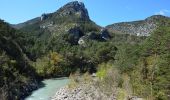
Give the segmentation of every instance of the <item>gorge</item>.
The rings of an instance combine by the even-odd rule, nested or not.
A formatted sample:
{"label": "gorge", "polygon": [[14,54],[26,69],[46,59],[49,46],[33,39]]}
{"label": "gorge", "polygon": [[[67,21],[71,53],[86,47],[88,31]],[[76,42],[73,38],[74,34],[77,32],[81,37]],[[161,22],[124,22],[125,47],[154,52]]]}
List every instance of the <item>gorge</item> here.
{"label": "gorge", "polygon": [[50,100],[48,99],[57,100],[70,100],[74,99],[83,100],[126,100],[130,99],[135,100],[139,98],[150,100],[169,100],[170,90],[170,61],[170,40],[169,42],[170,34],[170,17],[159,15],[154,15],[143,20],[137,21],[116,23],[102,27],[91,20],[86,7],[83,2],[74,1],[68,3],[53,13],[45,13],[38,17],[22,23],[14,25],[7,23],[0,19],[0,100]]}

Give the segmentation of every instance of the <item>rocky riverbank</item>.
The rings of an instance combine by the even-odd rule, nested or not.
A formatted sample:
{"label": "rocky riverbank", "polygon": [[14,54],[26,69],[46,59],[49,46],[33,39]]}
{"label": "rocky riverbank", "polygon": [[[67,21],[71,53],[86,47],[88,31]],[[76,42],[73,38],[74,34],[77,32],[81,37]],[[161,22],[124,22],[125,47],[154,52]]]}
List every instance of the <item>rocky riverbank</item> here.
{"label": "rocky riverbank", "polygon": [[51,98],[51,100],[116,100],[116,94],[113,93],[112,95],[108,96],[102,92],[99,88],[92,84],[81,84],[83,85],[79,85],[74,88],[70,88],[67,86],[63,88],[62,88],[56,93],[54,97]]}
{"label": "rocky riverbank", "polygon": [[27,83],[19,83],[18,81],[18,84],[12,84],[4,86],[1,88],[0,89],[0,100],[24,100],[26,96],[30,95],[32,91],[36,90],[37,88],[38,90],[39,84],[40,83],[35,80],[33,80]]}
{"label": "rocky riverbank", "polygon": [[[117,97],[116,92],[109,96],[103,93],[101,92],[103,91],[98,90],[100,89],[92,85],[83,84],[85,85],[81,85],[73,89],[71,89],[67,86],[62,88],[56,93],[54,97],[51,98],[51,100],[120,100]],[[127,96],[127,97],[122,100],[142,100],[144,99],[136,96]]]}
{"label": "rocky riverbank", "polygon": [[30,95],[26,98],[23,100],[49,100],[51,96],[53,96],[60,88],[65,86],[69,83],[69,79],[66,77],[62,77],[64,78],[56,78],[46,79],[42,81],[41,80],[40,88],[39,88],[31,93],[31,95]]}
{"label": "rocky riverbank", "polygon": [[116,80],[112,78],[107,78],[107,80],[103,79],[102,80],[97,77],[92,77],[88,75],[83,75],[85,76],[77,76],[71,77],[70,82],[68,85],[64,87],[59,89],[53,97],[51,97],[51,100],[143,100],[143,98],[138,98],[140,97],[135,96],[127,91],[126,89],[121,88],[116,85],[113,80]]}
{"label": "rocky riverbank", "polygon": [[40,86],[39,87],[40,82],[38,82],[34,80],[34,81],[31,82],[22,86],[21,89],[22,87],[21,92],[21,94],[20,99],[23,100],[24,100],[26,96],[30,95],[32,92],[33,91],[39,88]]}

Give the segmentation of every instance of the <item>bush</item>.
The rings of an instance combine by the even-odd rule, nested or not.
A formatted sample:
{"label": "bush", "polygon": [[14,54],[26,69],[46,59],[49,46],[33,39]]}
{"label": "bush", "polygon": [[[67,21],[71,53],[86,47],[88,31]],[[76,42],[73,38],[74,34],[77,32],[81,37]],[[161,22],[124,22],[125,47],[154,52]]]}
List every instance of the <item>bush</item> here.
{"label": "bush", "polygon": [[37,59],[37,60],[34,64],[36,70],[39,75],[43,77],[47,77],[61,75],[63,71],[62,66],[60,64],[62,63],[63,59],[61,55],[55,52],[50,52],[47,56],[41,57],[43,58]]}
{"label": "bush", "polygon": [[121,83],[121,75],[120,75],[118,70],[114,67],[113,66],[112,64],[108,63],[102,63],[104,64],[100,64],[99,67],[98,71],[97,72],[97,76],[99,79],[96,83],[96,87],[97,85],[102,92],[103,93],[109,96],[112,95],[114,94],[112,93],[116,93],[116,89]]}

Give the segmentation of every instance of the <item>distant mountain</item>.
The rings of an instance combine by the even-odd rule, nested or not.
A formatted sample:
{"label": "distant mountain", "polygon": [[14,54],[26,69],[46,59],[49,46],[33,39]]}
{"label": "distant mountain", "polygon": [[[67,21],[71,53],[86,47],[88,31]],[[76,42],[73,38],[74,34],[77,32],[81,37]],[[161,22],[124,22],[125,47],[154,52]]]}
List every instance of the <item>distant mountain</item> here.
{"label": "distant mountain", "polygon": [[[95,32],[100,32],[100,31],[102,27],[98,25],[97,25],[91,20],[89,16],[88,11],[85,6],[82,2],[75,1],[67,4],[62,7],[55,12],[53,13],[45,14],[45,13],[41,15],[42,16],[30,20],[26,22],[15,25],[12,25],[14,28],[19,29],[23,31],[28,33],[32,33],[36,36],[47,37],[49,38],[50,36],[54,37],[57,35],[70,32],[69,31],[69,30],[74,28],[78,29],[85,35],[90,32],[97,31]],[[149,17],[144,20],[135,21],[129,22],[124,22],[116,23],[109,25],[104,28],[108,29],[112,34],[112,32],[117,33],[134,35],[141,36],[149,36],[161,23],[162,25],[164,20],[165,24],[167,20],[170,20],[170,18],[165,16],[159,15],[154,15],[150,17]]]}
{"label": "distant mountain", "polygon": [[106,26],[106,28],[112,32],[120,33],[124,34],[128,34],[140,36],[149,36],[151,32],[152,33],[158,26],[159,28],[159,25],[164,23],[165,21],[165,24],[167,20],[170,20],[170,18],[168,17],[167,17],[160,15],[155,15],[150,17],[149,17],[144,20],[129,22],[125,22],[117,23],[110,25]]}
{"label": "distant mountain", "polygon": [[[38,23],[39,21],[39,24],[42,24],[47,23],[47,25],[49,21],[53,21],[56,24],[60,24],[58,23],[69,21],[67,20],[73,21],[77,21],[79,18],[81,21],[85,20],[83,21],[88,20],[90,20],[88,14],[88,12],[83,3],[81,3],[77,1],[73,2],[71,2],[60,8],[60,9],[53,13],[47,14],[42,14],[42,16],[35,18],[26,22],[19,24],[13,26],[17,28],[22,28],[28,25],[32,25]],[[59,19],[63,19],[64,20],[59,20]],[[72,18],[69,18],[70,17]],[[44,22],[41,22],[42,21]]]}
{"label": "distant mountain", "polygon": [[[92,28],[98,28],[99,26],[95,24],[95,23],[91,21],[89,17],[88,12],[83,3],[82,2],[74,1],[75,2],[71,2],[62,7],[58,10],[56,12],[47,14],[43,14],[39,17],[33,19],[23,23],[15,25],[12,27],[23,30],[27,32],[28,30],[28,32],[32,31],[38,34],[42,33],[43,30],[45,30],[49,32],[50,33],[61,33],[66,32],[70,29],[76,27],[80,27],[83,31],[84,25],[91,25]],[[88,31],[87,29],[86,31]]]}
{"label": "distant mountain", "polygon": [[[47,14],[43,14],[39,17],[35,18],[23,23],[15,25],[12,26],[17,29],[18,29],[23,32],[24,32],[26,37],[30,38],[32,38],[28,40],[32,40],[32,46],[34,50],[29,50],[34,54],[32,55],[39,53],[44,53],[50,49],[59,48],[52,45],[54,44],[61,45],[61,44],[65,45],[69,44],[73,45],[77,44],[81,37],[91,37],[91,33],[92,35],[92,37],[97,37],[100,33],[101,27],[93,22],[90,18],[87,10],[82,2],[74,1],[75,2],[71,2],[65,5],[56,11],[57,12]],[[27,50],[30,49],[28,46]]]}
{"label": "distant mountain", "polygon": [[141,41],[141,39],[138,40],[136,36],[132,38],[127,35],[142,36],[148,36],[161,25],[166,24],[167,20],[170,20],[170,18],[168,17],[163,16],[159,15],[155,15],[147,18],[144,20],[129,22],[116,23],[111,25],[106,26],[105,29],[98,25],[93,22],[90,18],[87,10],[85,6],[82,2],[74,1],[68,3],[56,11],[57,12],[47,14],[43,14],[39,17],[35,18],[23,23],[15,25],[12,26],[17,29],[18,29],[23,32],[24,32],[25,38],[29,41],[28,45],[24,45],[24,49],[27,54],[28,57],[33,58],[35,57],[35,59],[39,57],[43,54],[44,54],[50,50],[53,50],[58,52],[63,49],[63,46],[83,44],[87,41],[91,40],[95,40],[99,41],[104,40],[109,40],[110,37],[115,42],[129,42],[134,43],[134,40],[137,39],[137,41]]}

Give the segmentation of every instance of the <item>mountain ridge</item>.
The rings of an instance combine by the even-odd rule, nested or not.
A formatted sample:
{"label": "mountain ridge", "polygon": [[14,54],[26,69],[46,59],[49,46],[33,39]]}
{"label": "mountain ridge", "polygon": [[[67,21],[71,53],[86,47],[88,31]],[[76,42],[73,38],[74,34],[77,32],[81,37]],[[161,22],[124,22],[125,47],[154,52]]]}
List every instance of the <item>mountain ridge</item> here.
{"label": "mountain ridge", "polygon": [[[38,28],[39,27],[43,29],[47,28],[47,29],[53,33],[59,31],[56,31],[57,28],[60,32],[60,30],[64,30],[59,28],[61,28],[65,27],[69,22],[73,24],[68,27],[79,27],[80,23],[87,23],[89,22],[94,24],[95,25],[94,26],[98,27],[99,31],[101,28],[105,28],[107,29],[111,32],[115,33],[127,34],[141,36],[148,36],[158,27],[158,23],[163,19],[166,20],[170,19],[169,17],[161,15],[155,15],[145,18],[147,19],[134,21],[126,22],[120,22],[111,24],[106,26],[107,27],[102,27],[99,25],[95,24],[95,22],[92,21],[89,16],[88,11],[83,2],[73,1],[74,2],[70,2],[65,5],[57,10],[56,12],[52,13],[43,14],[39,17],[37,17],[28,21],[19,24],[13,25],[13,27],[19,29],[23,29],[24,27],[28,28],[26,27],[37,24],[36,26],[36,28],[38,24]],[[64,24],[65,22],[65,26]],[[63,23],[63,27],[62,25]],[[37,28],[36,30],[38,30]],[[67,30],[69,30],[68,28]]]}
{"label": "mountain ridge", "polygon": [[25,22],[13,25],[11,25],[15,28],[19,29],[25,26],[25,24],[28,25],[26,24],[30,25],[28,24],[34,24],[41,20],[43,20],[54,17],[59,17],[57,16],[62,17],[63,17],[75,14],[76,15],[82,19],[86,20],[90,20],[87,9],[85,7],[84,3],[76,1],[72,1],[74,2],[70,2],[59,8],[59,9],[52,13],[44,13],[39,17],[34,18]]}
{"label": "mountain ridge", "polygon": [[113,32],[119,32],[117,33],[127,34],[141,36],[150,36],[150,32],[151,34],[155,29],[156,31],[156,28],[160,26],[158,25],[162,23],[159,21],[164,20],[170,20],[170,18],[162,15],[154,15],[152,16],[145,18],[147,19],[141,20],[128,22],[124,22],[116,23],[106,26],[107,29]]}

